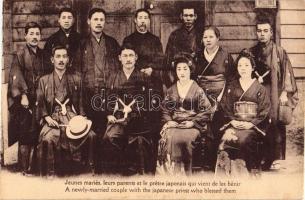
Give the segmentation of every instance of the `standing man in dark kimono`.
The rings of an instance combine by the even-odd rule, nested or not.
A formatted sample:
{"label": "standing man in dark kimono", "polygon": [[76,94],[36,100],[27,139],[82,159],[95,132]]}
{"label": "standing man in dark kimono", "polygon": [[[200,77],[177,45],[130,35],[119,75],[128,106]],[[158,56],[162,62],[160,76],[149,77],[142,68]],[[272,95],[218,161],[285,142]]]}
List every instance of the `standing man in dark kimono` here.
{"label": "standing man in dark kimono", "polygon": [[81,125],[84,120],[87,128],[79,132],[73,132],[77,137],[71,138],[66,133],[66,129],[72,129],[72,127],[67,126],[70,120],[77,115],[85,115],[82,103],[82,90],[81,77],[77,74],[67,71],[67,66],[69,62],[68,50],[62,46],[53,47],[51,60],[54,65],[54,70],[53,72],[42,77],[39,81],[39,85],[37,91],[37,108],[36,117],[38,121],[43,127],[40,133],[38,147],[38,157],[40,174],[44,175],[53,176],[57,173],[72,172],[69,170],[73,169],[73,161],[79,162],[84,161],[85,166],[94,172],[94,151],[95,133],[90,130],[90,124],[87,119],[83,118],[84,119],[77,124]]}
{"label": "standing man in dark kimono", "polygon": [[298,100],[297,95],[297,89],[292,67],[286,51],[281,47],[275,44],[271,39],[273,33],[271,23],[267,20],[257,22],[257,30],[258,44],[250,49],[255,57],[255,62],[257,69],[255,73],[260,83],[266,87],[269,95],[270,95],[271,107],[270,116],[271,120],[271,124],[267,134],[267,140],[265,154],[265,163],[262,169],[269,169],[271,165],[275,169],[280,169],[280,160],[285,160],[286,142],[286,127],[279,119],[279,104],[288,104],[293,109],[296,105]]}
{"label": "standing man in dark kimono", "polygon": [[[154,96],[155,104],[161,103],[163,94],[163,85],[162,81],[161,76],[163,72],[163,63],[164,57],[161,43],[159,38],[148,31],[150,24],[150,14],[148,10],[144,9],[138,9],[135,14],[135,17],[134,21],[136,26],[136,31],[124,39],[123,44],[131,43],[137,53],[138,58],[136,64],[136,68],[150,77],[152,81],[152,85],[157,94],[150,94]],[[154,125],[153,126],[155,129],[156,135],[155,133],[156,138],[154,140],[154,147],[156,151],[158,142],[160,129],[160,124],[161,112],[155,111],[151,112]]]}
{"label": "standing man in dark kimono", "polygon": [[137,59],[137,55],[132,45],[129,43],[122,47],[121,53],[119,57],[123,67],[118,72],[111,75],[108,82],[107,87],[109,90],[107,97],[108,103],[108,121],[107,130],[104,138],[105,146],[108,145],[107,152],[104,152],[104,161],[106,169],[115,170],[120,173],[134,174],[135,173],[154,173],[155,163],[156,161],[153,156],[154,150],[152,147],[153,129],[154,124],[151,121],[153,117],[150,113],[149,106],[150,101],[149,94],[151,87],[150,77],[136,68],[135,65]]}
{"label": "standing man in dark kimono", "polygon": [[159,38],[148,31],[150,24],[150,14],[148,10],[144,9],[138,9],[135,14],[135,17],[134,21],[136,26],[136,31],[124,39],[123,44],[129,43],[133,44],[134,47],[138,55],[138,59],[136,64],[136,68],[148,75],[152,77],[152,81],[156,88],[162,92],[161,71],[163,68],[163,61],[164,57],[161,43]]}
{"label": "standing man in dark kimono", "polygon": [[70,68],[73,68],[76,53],[79,48],[80,44],[80,38],[81,40],[80,34],[76,31],[74,30],[73,26],[75,22],[75,15],[71,8],[62,8],[59,13],[59,18],[58,20],[60,27],[58,31],[50,36],[46,41],[46,43],[44,47],[45,61],[50,70],[50,73],[53,69],[53,66],[50,59],[52,55],[52,48],[59,45],[65,46],[68,50],[69,55],[70,59]]}
{"label": "standing man in dark kimono", "polygon": [[[174,31],[170,34],[166,48],[166,53],[165,51],[166,59],[166,66],[169,70],[173,70],[172,63],[174,59],[174,56],[181,52],[185,52],[191,54],[194,58],[196,53],[200,50],[201,46],[202,33],[201,31],[197,29],[196,23],[195,23],[197,18],[196,9],[193,7],[189,6],[185,6],[182,10],[180,17],[183,23],[182,27]],[[174,81],[174,76],[168,74],[170,79],[166,82],[168,88]]]}
{"label": "standing man in dark kimono", "polygon": [[37,46],[41,38],[41,28],[36,22],[29,22],[25,28],[25,36],[26,44],[23,49],[19,50],[13,55],[13,59],[9,77],[9,92],[8,97],[10,116],[11,119],[9,125],[9,145],[13,144],[17,141],[19,141],[19,163],[21,166],[23,173],[28,173],[30,169],[30,154],[37,141],[37,136],[38,136],[33,115],[36,99],[36,91],[39,78],[46,73],[46,69],[43,64],[43,55],[42,50]]}
{"label": "standing man in dark kimono", "polygon": [[93,121],[93,129],[97,135],[104,134],[107,122],[104,110],[103,98],[103,93],[105,90],[105,84],[110,75],[117,71],[119,67],[118,57],[120,48],[118,42],[113,38],[105,34],[103,31],[105,25],[106,13],[102,8],[93,8],[89,13],[87,22],[90,27],[91,31],[89,35],[81,41],[81,46],[76,56],[80,59],[78,65],[80,68],[79,70],[82,74],[84,105],[85,112],[89,118]]}

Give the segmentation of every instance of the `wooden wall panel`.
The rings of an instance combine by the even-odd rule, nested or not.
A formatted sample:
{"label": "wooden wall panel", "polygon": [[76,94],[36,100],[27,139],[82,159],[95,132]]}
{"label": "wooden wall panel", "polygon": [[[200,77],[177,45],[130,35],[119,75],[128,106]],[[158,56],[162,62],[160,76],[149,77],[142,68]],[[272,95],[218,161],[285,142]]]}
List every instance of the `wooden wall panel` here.
{"label": "wooden wall panel", "polygon": [[290,10],[305,10],[305,1],[303,0],[282,0],[280,3],[280,5],[281,9]]}
{"label": "wooden wall panel", "polygon": [[305,38],[305,25],[282,25],[281,28],[281,38]]}
{"label": "wooden wall panel", "polygon": [[305,68],[293,68],[294,76],[298,78],[302,78],[305,77]]}
{"label": "wooden wall panel", "polygon": [[217,26],[232,25],[239,25],[237,26],[246,25],[255,25],[255,20],[256,14],[253,12],[249,12],[245,13],[215,13],[214,18],[214,20],[213,24]]}
{"label": "wooden wall panel", "polygon": [[289,53],[305,53],[305,39],[281,39],[281,46]]}
{"label": "wooden wall panel", "polygon": [[57,14],[61,8],[67,7],[71,7],[72,5],[72,1],[70,0],[43,0],[39,1],[17,1],[13,2],[13,13],[16,14]]}
{"label": "wooden wall panel", "polygon": [[215,12],[226,12],[224,13],[233,12],[253,12],[255,5],[255,1],[252,0],[248,1],[235,1],[229,0],[231,1],[224,1],[220,2],[215,5]]}
{"label": "wooden wall panel", "polygon": [[[25,35],[25,29],[23,28],[14,28],[13,31],[13,41],[18,41],[16,42],[25,41],[24,37]],[[58,31],[58,27],[52,27],[48,28],[43,28],[41,32],[42,36],[42,40],[45,40],[49,37],[54,33]]]}
{"label": "wooden wall panel", "polygon": [[37,15],[27,15],[23,14],[25,15],[13,15],[13,26],[14,28],[25,27],[26,25],[26,23],[33,21],[33,22],[37,22],[40,26],[45,27],[54,27],[58,26],[58,15],[56,14]]}
{"label": "wooden wall panel", "polygon": [[281,24],[305,24],[305,11],[293,10],[281,10],[280,13]]}
{"label": "wooden wall panel", "polygon": [[221,46],[229,52],[234,54],[238,54],[241,50],[245,48],[249,48],[255,45],[258,42],[255,40],[222,40],[224,41],[220,41]]}
{"label": "wooden wall panel", "polygon": [[218,26],[218,28],[220,32],[220,39],[256,39],[256,27],[254,26],[223,26],[225,27]]}
{"label": "wooden wall panel", "polygon": [[162,33],[161,38],[161,42],[163,46],[163,51],[165,52],[166,47],[167,45],[168,39],[171,33],[175,30],[181,26],[180,23],[173,24],[173,23],[172,23],[165,22],[161,23],[161,31]]}
{"label": "wooden wall panel", "polygon": [[305,67],[305,54],[288,54],[289,58],[291,62],[292,66],[297,68],[298,67]]}

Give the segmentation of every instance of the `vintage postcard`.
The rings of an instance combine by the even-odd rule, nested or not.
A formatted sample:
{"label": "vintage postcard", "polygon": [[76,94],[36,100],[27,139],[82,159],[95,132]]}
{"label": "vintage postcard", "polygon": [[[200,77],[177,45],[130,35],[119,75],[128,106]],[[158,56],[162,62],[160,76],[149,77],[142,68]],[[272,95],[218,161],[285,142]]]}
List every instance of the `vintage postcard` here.
{"label": "vintage postcard", "polygon": [[305,0],[5,0],[1,2],[2,8],[2,69],[1,73],[0,199],[288,199],[304,199],[304,131],[305,79]]}

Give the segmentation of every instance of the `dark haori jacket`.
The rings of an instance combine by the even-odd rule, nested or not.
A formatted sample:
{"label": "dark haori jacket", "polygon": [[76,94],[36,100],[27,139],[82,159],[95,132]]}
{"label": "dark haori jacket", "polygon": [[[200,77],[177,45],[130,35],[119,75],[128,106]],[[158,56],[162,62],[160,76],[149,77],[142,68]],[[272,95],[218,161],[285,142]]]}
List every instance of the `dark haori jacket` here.
{"label": "dark haori jacket", "polygon": [[198,29],[195,25],[189,32],[183,25],[182,27],[172,32],[169,37],[165,53],[166,57],[165,61],[168,68],[170,69],[172,68],[171,64],[174,58],[174,56],[181,52],[185,52],[195,56],[196,52],[200,51],[201,47],[202,32],[198,30]]}
{"label": "dark haori jacket", "polygon": [[[40,79],[39,84],[37,91],[37,105],[36,118],[38,122],[42,122],[40,121],[46,116],[51,116],[54,111],[55,107],[55,89],[56,91],[54,76],[58,76],[54,70],[53,72],[49,74],[44,76]],[[70,99],[70,105],[72,104],[77,114],[84,115],[83,107],[82,102],[82,97],[81,93],[82,89],[81,78],[78,74],[73,74],[66,71],[65,74],[67,82],[68,92],[68,96],[66,97]]]}
{"label": "dark haori jacket", "polygon": [[[222,99],[220,103],[222,112],[224,117],[223,124],[229,123],[232,120],[244,121],[248,121],[263,130],[265,130],[268,122],[267,118],[270,108],[270,101],[265,87],[260,84],[257,80],[254,81],[247,91],[243,91],[243,90],[238,79],[236,79],[227,86]],[[252,102],[257,104],[257,115],[254,117],[245,118],[241,118],[236,115],[234,108],[234,103],[239,101]]]}
{"label": "dark haori jacket", "polygon": [[293,72],[293,69],[291,63],[285,50],[281,47],[272,42],[266,45],[259,43],[255,46],[250,49],[255,57],[255,62],[256,66],[255,70],[260,76],[264,75],[268,70],[269,72],[263,79],[264,82],[262,83],[266,88],[268,92],[271,103],[270,116],[273,122],[278,120],[279,103],[279,98],[282,92],[285,91],[287,92],[288,100],[288,104],[293,110],[296,106],[298,101],[298,96],[296,82]]}
{"label": "dark haori jacket", "polygon": [[[95,52],[94,50],[93,41],[96,40],[92,34],[89,35],[81,41],[80,49],[77,54],[77,62],[76,66],[78,66],[78,70],[82,75],[83,83],[83,87],[87,90],[93,91],[97,87],[101,88],[105,88],[107,80],[106,79],[120,68],[119,66],[118,56],[120,52],[120,47],[117,41],[113,38],[103,33],[101,37],[105,45],[99,49]],[[100,77],[97,77],[96,69],[96,65],[103,66],[103,69],[99,69]],[[105,63],[95,63],[98,58],[99,56]]]}
{"label": "dark haori jacket", "polygon": [[150,113],[150,101],[149,94],[152,89],[152,85],[149,77],[143,73],[135,69],[130,76],[128,80],[122,69],[115,73],[111,74],[107,82],[107,111],[108,115],[114,115],[118,120],[124,117],[123,109],[124,109],[123,105],[118,99],[119,97],[125,105],[129,105],[135,99],[135,103],[131,106],[132,111],[128,115],[127,120],[127,124],[125,129],[129,134],[143,132],[151,132],[153,129],[153,125]]}
{"label": "dark haori jacket", "polygon": [[75,65],[75,57],[78,50],[80,46],[81,37],[79,33],[76,31],[72,29],[71,30],[68,37],[67,37],[65,32],[60,28],[57,32],[51,35],[47,40],[44,47],[45,64],[48,66],[49,72],[50,74],[53,70],[53,64],[52,64],[50,59],[52,55],[52,48],[59,45],[66,47],[68,50],[69,57],[70,59],[70,63],[69,70],[73,71],[76,70],[77,66],[73,66]]}
{"label": "dark haori jacket", "polygon": [[194,75],[195,80],[197,80],[198,76],[215,76],[220,74],[224,75],[225,78],[227,82],[229,82],[237,78],[237,71],[234,65],[234,62],[232,56],[225,50],[221,47],[220,46],[215,56],[211,62],[210,64],[206,59],[204,55],[204,50],[202,49],[198,52],[197,52],[195,60],[196,60],[196,67]]}
{"label": "dark haori jacket", "polygon": [[147,32],[143,34],[136,31],[124,39],[123,44],[127,44],[128,43],[133,45],[138,56],[136,67],[138,69],[142,69],[147,67],[151,67],[154,70],[162,70],[163,68],[163,62],[164,56],[162,48],[162,45],[159,38],[151,33]]}
{"label": "dark haori jacket", "polygon": [[162,120],[163,124],[169,121],[175,121],[179,123],[183,121],[194,121],[194,128],[198,129],[203,134],[207,129],[207,124],[211,119],[212,107],[202,88],[201,89],[195,81],[194,81],[191,86],[185,98],[183,99],[179,96],[177,84],[172,85],[167,91],[164,101],[162,103]]}
{"label": "dark haori jacket", "polygon": [[26,45],[24,48],[14,53],[11,68],[9,75],[9,89],[8,98],[9,108],[13,104],[15,100],[21,102],[19,97],[23,94],[27,94],[28,99],[30,104],[30,108],[32,108],[36,101],[36,91],[38,84],[39,78],[47,73],[47,69],[43,63],[43,53],[41,49],[37,46],[37,52],[35,53]]}

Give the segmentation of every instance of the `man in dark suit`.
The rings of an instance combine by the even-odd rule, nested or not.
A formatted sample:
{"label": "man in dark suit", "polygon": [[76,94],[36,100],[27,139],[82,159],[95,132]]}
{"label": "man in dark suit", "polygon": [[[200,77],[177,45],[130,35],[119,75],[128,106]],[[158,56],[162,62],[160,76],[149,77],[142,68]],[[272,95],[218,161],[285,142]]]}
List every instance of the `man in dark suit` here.
{"label": "man in dark suit", "polygon": [[65,46],[68,50],[69,55],[70,59],[70,65],[69,67],[73,68],[74,66],[74,61],[75,55],[80,45],[80,42],[81,38],[79,33],[75,30],[74,30],[73,26],[75,22],[75,15],[71,8],[62,8],[59,13],[59,18],[58,20],[60,27],[58,31],[50,36],[46,41],[46,43],[44,47],[45,61],[48,67],[49,67],[50,73],[53,69],[53,66],[50,60],[52,52],[52,48],[59,45]]}

